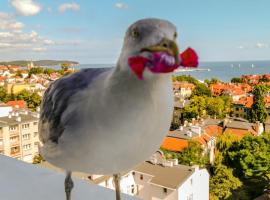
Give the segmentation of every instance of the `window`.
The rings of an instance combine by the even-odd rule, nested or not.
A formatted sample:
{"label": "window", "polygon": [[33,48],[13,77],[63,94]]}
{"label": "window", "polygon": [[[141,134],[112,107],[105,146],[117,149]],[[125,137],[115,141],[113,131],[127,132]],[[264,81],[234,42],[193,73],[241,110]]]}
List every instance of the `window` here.
{"label": "window", "polygon": [[10,137],[10,142],[18,142],[19,141],[19,137],[17,136],[13,137]]}
{"label": "window", "polygon": [[237,106],[236,111],[239,111],[239,108]]}
{"label": "window", "polygon": [[19,153],[20,149],[19,147],[12,147],[11,150],[11,154]]}
{"label": "window", "polygon": [[25,144],[27,145],[23,145],[23,150],[27,150],[31,149],[31,144]]}
{"label": "window", "polygon": [[39,146],[39,142],[35,142],[34,144],[35,148],[38,148]]}
{"label": "window", "polygon": [[135,188],[133,184],[131,187],[131,193],[134,194],[135,192]]}
{"label": "window", "polygon": [[38,122],[34,122],[33,125],[36,125],[34,126],[38,125]]}
{"label": "window", "polygon": [[34,132],[34,137],[37,137],[38,136],[38,132]]}
{"label": "window", "polygon": [[193,179],[190,179],[190,184],[193,185]]}
{"label": "window", "polygon": [[30,124],[22,124],[22,129],[28,129],[30,126]]}
{"label": "window", "polygon": [[140,175],[140,180],[143,180],[143,175]]}
{"label": "window", "polygon": [[132,175],[135,176],[135,172],[133,170]]}
{"label": "window", "polygon": [[167,188],[163,188],[163,192],[166,193],[167,193]]}
{"label": "window", "polygon": [[29,140],[30,138],[30,133],[26,134],[23,134],[22,137],[23,140]]}
{"label": "window", "polygon": [[193,200],[193,194],[190,194],[187,198],[187,200]]}
{"label": "window", "polygon": [[17,130],[17,126],[15,125],[11,126],[9,126],[9,130],[12,131],[13,131]]}

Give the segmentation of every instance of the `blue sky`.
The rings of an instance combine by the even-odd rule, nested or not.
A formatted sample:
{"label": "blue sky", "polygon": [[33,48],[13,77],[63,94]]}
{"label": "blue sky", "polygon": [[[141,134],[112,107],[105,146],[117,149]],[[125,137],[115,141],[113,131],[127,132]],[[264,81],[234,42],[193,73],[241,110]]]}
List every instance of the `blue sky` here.
{"label": "blue sky", "polygon": [[270,14],[269,10],[270,0],[225,0],[221,1],[213,0],[138,0],[134,1],[128,0],[121,1],[109,0],[104,1],[66,0],[1,0],[0,5],[0,60],[35,59],[64,59],[75,60],[81,63],[115,63],[120,52],[123,38],[126,29],[130,24],[139,19],[149,17],[163,18],[171,21],[177,26],[179,34],[178,40],[181,51],[190,46],[197,50],[201,61],[222,61],[245,60],[270,60]]}

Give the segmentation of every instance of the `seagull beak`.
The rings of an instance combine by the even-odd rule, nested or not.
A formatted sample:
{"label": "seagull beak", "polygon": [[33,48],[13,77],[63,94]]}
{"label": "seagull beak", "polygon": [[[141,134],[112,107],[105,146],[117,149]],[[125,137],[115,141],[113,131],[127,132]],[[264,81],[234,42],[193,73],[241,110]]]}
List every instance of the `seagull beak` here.
{"label": "seagull beak", "polygon": [[163,38],[160,43],[159,43],[156,45],[148,47],[142,48],[141,51],[142,52],[146,51],[151,52],[165,52],[174,57],[175,59],[175,63],[176,65],[180,65],[180,63],[179,52],[178,47],[175,41],[165,38]]}

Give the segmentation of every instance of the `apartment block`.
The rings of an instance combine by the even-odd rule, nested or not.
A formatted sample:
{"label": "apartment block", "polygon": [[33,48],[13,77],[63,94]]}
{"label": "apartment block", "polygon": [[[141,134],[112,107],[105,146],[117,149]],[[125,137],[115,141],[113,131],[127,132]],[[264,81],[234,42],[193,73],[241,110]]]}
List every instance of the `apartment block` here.
{"label": "apartment block", "polygon": [[32,162],[34,156],[38,154],[39,139],[38,134],[38,123],[39,117],[37,113],[31,113],[27,111],[12,111],[8,116],[0,117],[0,153],[5,155],[11,157],[28,162]]}

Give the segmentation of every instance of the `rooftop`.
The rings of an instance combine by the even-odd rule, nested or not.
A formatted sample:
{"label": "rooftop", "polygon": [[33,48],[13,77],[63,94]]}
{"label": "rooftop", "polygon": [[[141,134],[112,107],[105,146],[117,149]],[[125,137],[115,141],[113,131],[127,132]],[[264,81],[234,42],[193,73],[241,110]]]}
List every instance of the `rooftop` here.
{"label": "rooftop", "polygon": [[135,167],[134,171],[136,171],[140,173],[147,174],[154,177],[150,180],[150,183],[161,186],[171,189],[176,189],[183,183],[194,173],[196,168],[194,167],[186,166],[182,165],[178,165],[171,167],[165,167],[161,165],[153,164],[149,162],[145,162],[139,165],[140,166]]}
{"label": "rooftop", "polygon": [[[19,116],[12,116],[9,118],[8,116],[2,117],[0,117],[0,127],[4,127],[6,126],[13,125],[21,123],[36,121],[37,121],[40,119],[29,114],[25,115],[26,114],[19,114]],[[19,122],[17,119],[17,117],[20,117],[21,118]]]}

